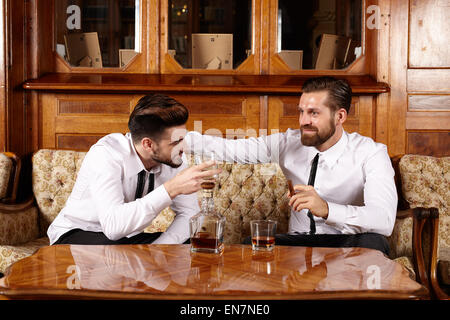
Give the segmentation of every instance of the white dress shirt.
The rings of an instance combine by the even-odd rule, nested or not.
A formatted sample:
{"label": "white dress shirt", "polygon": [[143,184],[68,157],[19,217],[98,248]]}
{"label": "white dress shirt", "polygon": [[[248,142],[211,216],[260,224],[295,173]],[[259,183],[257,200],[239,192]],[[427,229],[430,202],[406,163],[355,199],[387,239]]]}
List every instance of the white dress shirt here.
{"label": "white dress shirt", "polygon": [[169,206],[175,212],[176,216],[169,228],[157,239],[152,243],[182,243],[189,238],[189,218],[200,211],[196,194],[176,196],[172,201],[163,184],[187,167],[187,160],[183,154],[183,164],[178,168],[174,168],[161,164],[146,172],[145,193],[148,189],[149,173],[154,173],[154,190],[141,198],[135,200],[138,173],[146,169],[136,152],[129,133],[125,134],[114,133],[104,137],[91,147],[85,157],[77,176],[73,190],[64,207],[47,230],[51,245],[62,235],[72,229],[78,228],[85,231],[102,232],[111,240],[117,240],[124,237],[130,237],[142,232],[162,210]]}
{"label": "white dress shirt", "polygon": [[[312,161],[316,154],[320,153],[314,187],[319,196],[328,203],[329,211],[328,218],[324,219],[314,216],[317,234],[351,234],[369,232],[377,233],[387,236],[391,234],[395,222],[397,203],[397,194],[394,179],[394,172],[385,145],[375,142],[370,138],[354,133],[350,134],[344,131],[339,141],[325,152],[319,152],[316,148],[302,145],[300,130],[289,129],[285,132],[255,138],[231,140],[205,135],[201,135],[197,132],[189,132],[185,139],[188,149],[196,153],[203,151],[215,152],[219,160],[230,162],[249,163],[264,163],[273,162],[278,163],[287,179],[291,179],[294,185],[298,184],[307,185]],[[310,223],[306,209],[299,212],[292,211],[289,223],[289,233],[295,233],[310,232]]]}

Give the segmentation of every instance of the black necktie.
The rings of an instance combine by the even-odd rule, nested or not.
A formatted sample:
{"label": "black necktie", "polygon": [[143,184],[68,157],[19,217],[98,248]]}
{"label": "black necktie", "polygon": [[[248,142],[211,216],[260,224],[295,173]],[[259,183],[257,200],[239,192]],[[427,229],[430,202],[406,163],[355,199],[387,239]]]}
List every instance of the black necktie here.
{"label": "black necktie", "polygon": [[[138,174],[137,186],[136,188],[135,199],[141,198],[143,196],[143,192],[145,183],[146,172],[147,171],[143,170]],[[154,188],[154,174],[152,173],[150,173],[149,180],[148,190],[146,194],[151,192]]]}
{"label": "black necktie", "polygon": [[[309,178],[308,185],[313,186],[314,186],[315,179],[317,168],[319,156],[319,153],[317,153],[313,160],[310,172]],[[309,209],[307,214],[310,220],[310,234],[315,234],[316,231],[315,222],[312,214]]]}

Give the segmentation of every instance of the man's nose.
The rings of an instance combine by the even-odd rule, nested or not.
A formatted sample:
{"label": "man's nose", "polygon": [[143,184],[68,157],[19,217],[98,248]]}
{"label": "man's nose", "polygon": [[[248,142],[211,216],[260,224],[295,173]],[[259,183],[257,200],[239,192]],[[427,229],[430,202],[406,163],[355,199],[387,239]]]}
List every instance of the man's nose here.
{"label": "man's nose", "polygon": [[299,122],[300,126],[304,125],[308,125],[311,124],[311,117],[309,115],[305,114],[301,115],[299,115]]}

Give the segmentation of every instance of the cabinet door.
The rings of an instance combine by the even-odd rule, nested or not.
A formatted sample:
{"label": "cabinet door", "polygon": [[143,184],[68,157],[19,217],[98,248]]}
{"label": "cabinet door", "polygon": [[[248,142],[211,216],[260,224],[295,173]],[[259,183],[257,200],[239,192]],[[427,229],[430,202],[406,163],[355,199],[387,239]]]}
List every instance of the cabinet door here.
{"label": "cabinet door", "polygon": [[[128,133],[128,123],[129,115],[142,95],[114,94],[62,94],[42,93],[40,97],[41,123],[39,148],[53,148],[86,151],[100,138],[110,133]],[[259,135],[260,121],[260,101],[259,96],[229,95],[169,94],[174,98],[186,106],[190,113],[187,125],[187,130],[194,130],[204,133],[233,139],[237,138],[252,137]]]}
{"label": "cabinet door", "polygon": [[[137,72],[145,70],[146,55],[141,53],[141,48],[147,48],[147,15],[141,13],[146,12],[148,1],[136,0],[79,0],[75,1],[63,0],[53,0],[54,30],[49,33],[54,35],[53,44],[56,71],[63,72],[81,71],[94,72],[129,71]],[[46,10],[42,19],[51,18]]]}
{"label": "cabinet door", "polygon": [[260,38],[262,30],[260,25],[261,17],[261,1],[244,0],[164,0],[160,2],[160,28],[161,32],[160,45],[160,57],[161,73],[184,73],[259,74]]}
{"label": "cabinet door", "polygon": [[259,96],[231,95],[200,95],[196,94],[182,95],[174,94],[170,96],[184,104],[188,108],[190,113],[187,125],[187,130],[194,130],[202,133],[216,136],[220,136],[231,139],[249,137],[255,137],[259,135],[260,121],[260,101]]}
{"label": "cabinet door", "polygon": [[128,131],[127,125],[130,112],[132,111],[139,97],[135,95],[105,94],[60,94],[44,93],[40,95],[41,127],[40,148],[47,148],[70,149],[83,151],[87,151],[96,141],[107,134],[116,132],[125,133]]}

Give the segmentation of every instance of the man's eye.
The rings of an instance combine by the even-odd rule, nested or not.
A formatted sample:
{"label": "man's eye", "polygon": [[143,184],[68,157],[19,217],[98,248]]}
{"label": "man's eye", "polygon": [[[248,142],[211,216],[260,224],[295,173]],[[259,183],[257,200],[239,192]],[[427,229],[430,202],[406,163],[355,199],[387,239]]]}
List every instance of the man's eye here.
{"label": "man's eye", "polygon": [[318,112],[313,111],[312,114],[313,116],[318,115]]}

